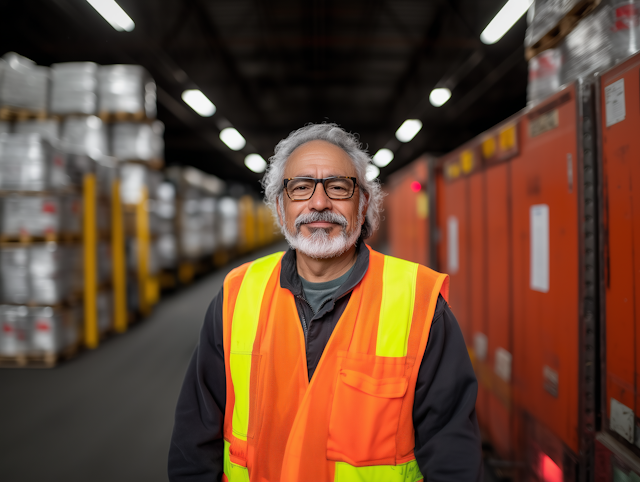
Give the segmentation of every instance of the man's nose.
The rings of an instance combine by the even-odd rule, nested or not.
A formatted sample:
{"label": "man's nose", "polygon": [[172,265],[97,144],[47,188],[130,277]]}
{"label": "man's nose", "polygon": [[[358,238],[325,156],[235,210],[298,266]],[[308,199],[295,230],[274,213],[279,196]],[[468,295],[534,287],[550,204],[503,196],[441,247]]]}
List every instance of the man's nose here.
{"label": "man's nose", "polygon": [[320,211],[331,208],[331,201],[328,197],[324,189],[324,186],[322,182],[317,182],[315,191],[309,202],[311,208],[315,210]]}

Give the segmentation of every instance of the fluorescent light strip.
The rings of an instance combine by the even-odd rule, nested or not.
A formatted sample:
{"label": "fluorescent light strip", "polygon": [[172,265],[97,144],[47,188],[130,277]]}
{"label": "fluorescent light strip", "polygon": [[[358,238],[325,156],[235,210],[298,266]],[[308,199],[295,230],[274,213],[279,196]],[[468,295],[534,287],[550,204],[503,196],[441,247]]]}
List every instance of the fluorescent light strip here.
{"label": "fluorescent light strip", "polygon": [[267,166],[267,162],[258,154],[253,153],[246,156],[244,162],[245,166],[252,171],[257,173],[261,173],[265,171]]}
{"label": "fluorescent light strip", "polygon": [[216,111],[216,107],[200,90],[194,89],[186,90],[182,93],[182,100],[191,107],[195,112],[204,117],[211,117]]}
{"label": "fluorescent light strip", "polygon": [[526,12],[533,3],[533,0],[509,0],[498,13],[483,31],[480,36],[482,42],[489,45],[495,43],[501,39]]}
{"label": "fluorescent light strip", "polygon": [[116,31],[125,31],[129,32],[133,30],[135,26],[134,22],[120,6],[113,0],[86,0]]}
{"label": "fluorescent light strip", "polygon": [[406,143],[412,140],[422,128],[422,122],[417,119],[406,119],[403,123],[398,129],[395,134],[397,139],[402,142]]}
{"label": "fluorescent light strip", "polygon": [[231,150],[238,151],[245,147],[246,141],[242,135],[233,127],[227,127],[220,132],[219,137],[223,143],[225,143]]}
{"label": "fluorescent light strip", "polygon": [[439,107],[446,103],[451,97],[451,91],[447,88],[436,88],[430,93],[429,100],[432,105],[436,107]]}
{"label": "fluorescent light strip", "polygon": [[386,148],[381,148],[383,149],[378,150],[376,154],[373,157],[373,162],[376,166],[380,167],[384,167],[388,165],[394,158],[394,153],[390,150]]}

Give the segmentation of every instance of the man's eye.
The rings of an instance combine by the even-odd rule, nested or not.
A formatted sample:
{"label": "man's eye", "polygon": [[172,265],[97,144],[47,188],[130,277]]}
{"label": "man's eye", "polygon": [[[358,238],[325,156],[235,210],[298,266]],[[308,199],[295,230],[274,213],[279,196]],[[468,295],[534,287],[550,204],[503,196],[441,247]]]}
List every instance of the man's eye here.
{"label": "man's eye", "polygon": [[307,186],[296,186],[295,188],[294,186],[294,191],[298,192],[307,190],[310,188]]}

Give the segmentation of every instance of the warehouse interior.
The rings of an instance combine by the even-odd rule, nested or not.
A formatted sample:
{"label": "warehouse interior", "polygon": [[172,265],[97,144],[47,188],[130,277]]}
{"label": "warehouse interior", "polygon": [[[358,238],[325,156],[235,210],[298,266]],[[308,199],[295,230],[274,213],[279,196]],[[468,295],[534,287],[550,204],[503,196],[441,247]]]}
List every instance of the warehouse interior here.
{"label": "warehouse interior", "polygon": [[177,399],[209,306],[231,269],[289,247],[262,192],[261,180],[279,141],[309,123],[334,123],[357,136],[370,158],[365,177],[380,184],[385,195],[381,226],[366,242],[372,249],[449,274],[448,303],[458,321],[478,383],[476,407],[486,481],[611,482],[640,480],[640,309],[640,135],[640,0],[312,0],[307,2],[247,0],[0,0],[0,409],[0,481],[168,481],[167,460]]}

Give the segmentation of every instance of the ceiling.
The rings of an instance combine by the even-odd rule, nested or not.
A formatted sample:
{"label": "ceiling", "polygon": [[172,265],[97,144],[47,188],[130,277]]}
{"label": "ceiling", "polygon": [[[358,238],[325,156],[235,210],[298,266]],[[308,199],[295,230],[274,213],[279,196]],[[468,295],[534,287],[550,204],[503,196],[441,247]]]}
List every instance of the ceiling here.
{"label": "ceiling", "polygon": [[[527,66],[523,49],[525,22],[523,18],[496,45],[486,46],[479,41],[479,35],[506,0],[117,0],[137,25],[132,32],[117,32],[84,0],[0,0],[0,54],[13,50],[45,66],[56,62],[90,60],[103,64],[136,63],[148,68],[158,85],[158,116],[166,125],[166,163],[192,165],[224,179],[249,183],[257,189],[259,176],[243,166],[244,156],[255,151],[267,160],[277,142],[293,130],[311,122],[333,121],[357,134],[372,155],[381,147],[391,148],[397,157],[381,172],[382,179],[425,152],[441,155],[524,107],[526,99]],[[181,101],[181,91],[198,87],[217,105],[216,115],[203,119]],[[408,145],[395,141],[394,132],[406,118],[420,118],[424,124],[421,131]],[[219,130],[233,124],[247,140],[248,144],[241,152],[233,152],[218,139]],[[428,95],[435,86],[448,86],[452,91],[452,99],[439,109],[430,105]]]}

